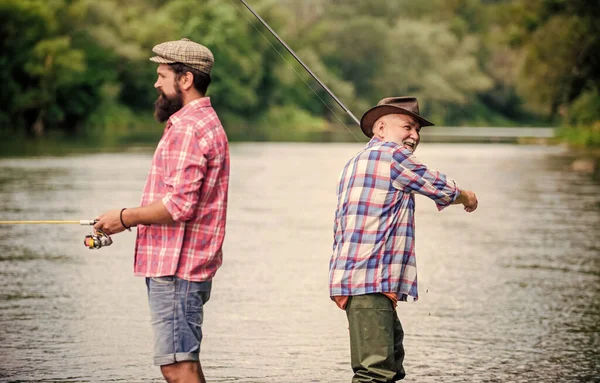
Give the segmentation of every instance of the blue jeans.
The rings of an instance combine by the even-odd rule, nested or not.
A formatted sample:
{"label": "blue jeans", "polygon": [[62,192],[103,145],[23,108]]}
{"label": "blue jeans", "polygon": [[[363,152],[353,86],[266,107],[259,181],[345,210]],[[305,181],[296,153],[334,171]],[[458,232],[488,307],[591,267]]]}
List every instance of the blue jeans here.
{"label": "blue jeans", "polygon": [[154,365],[161,366],[184,361],[199,361],[200,346],[202,338],[203,306],[209,300],[212,281],[200,282],[191,282],[172,276],[146,278],[151,319],[154,335]]}

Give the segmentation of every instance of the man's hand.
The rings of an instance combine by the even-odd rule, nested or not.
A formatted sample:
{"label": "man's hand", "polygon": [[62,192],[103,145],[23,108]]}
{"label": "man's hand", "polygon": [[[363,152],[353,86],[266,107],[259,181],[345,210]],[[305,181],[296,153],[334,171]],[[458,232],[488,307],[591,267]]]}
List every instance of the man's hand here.
{"label": "man's hand", "polygon": [[465,212],[472,212],[476,210],[478,206],[478,202],[477,197],[475,193],[469,190],[461,190],[461,194],[457,198],[453,204],[463,204]]}
{"label": "man's hand", "polygon": [[120,219],[120,215],[121,209],[109,211],[101,215],[97,218],[98,222],[94,226],[95,230],[100,230],[109,235],[120,233],[126,229],[121,223]]}
{"label": "man's hand", "polygon": [[[139,225],[145,225],[158,224],[167,225],[175,222],[163,203],[161,199],[143,207],[125,208],[121,214],[121,210],[112,210],[105,213],[97,218],[98,222],[94,225],[94,229],[101,230],[107,234],[116,234],[121,232],[127,228],[122,225],[127,225],[127,227],[133,227]],[[122,216],[123,221],[121,222],[120,216]]]}

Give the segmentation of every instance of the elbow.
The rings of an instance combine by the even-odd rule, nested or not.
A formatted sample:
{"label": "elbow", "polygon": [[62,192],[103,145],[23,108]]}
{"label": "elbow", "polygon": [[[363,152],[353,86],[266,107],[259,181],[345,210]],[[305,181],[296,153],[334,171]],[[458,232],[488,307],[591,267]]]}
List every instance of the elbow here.
{"label": "elbow", "polygon": [[187,222],[193,220],[196,216],[194,206],[196,205],[194,204],[187,203],[182,206],[178,206],[171,214],[174,222]]}
{"label": "elbow", "polygon": [[193,220],[195,217],[195,215],[193,211],[187,212],[189,211],[185,211],[179,216],[177,220],[174,219],[174,222],[187,222]]}
{"label": "elbow", "polygon": [[194,219],[196,215],[196,211],[197,199],[190,198],[186,198],[182,196],[172,195],[167,195],[163,201],[174,223],[175,222],[186,222]]}

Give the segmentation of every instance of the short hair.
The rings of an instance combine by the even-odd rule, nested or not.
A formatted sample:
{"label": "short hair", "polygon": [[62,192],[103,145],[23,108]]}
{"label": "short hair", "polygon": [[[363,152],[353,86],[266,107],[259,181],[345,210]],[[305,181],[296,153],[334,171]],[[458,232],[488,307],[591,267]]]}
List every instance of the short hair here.
{"label": "short hair", "polygon": [[192,73],[193,77],[193,83],[196,90],[204,96],[206,94],[208,87],[211,83],[211,79],[210,75],[193,68],[181,63],[176,63],[168,64],[174,72],[178,81],[186,72]]}

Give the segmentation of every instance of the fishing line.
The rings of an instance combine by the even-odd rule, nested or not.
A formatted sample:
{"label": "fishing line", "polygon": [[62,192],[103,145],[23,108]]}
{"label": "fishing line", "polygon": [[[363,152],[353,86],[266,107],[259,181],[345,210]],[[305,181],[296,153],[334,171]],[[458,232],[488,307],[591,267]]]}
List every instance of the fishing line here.
{"label": "fishing line", "polygon": [[[246,2],[245,0],[240,0],[248,9],[273,35],[301,65],[327,92],[354,121],[360,126],[359,120],[343,104],[333,93],[302,61],[295,53],[277,34]],[[268,39],[232,0],[229,0],[232,4],[246,19],[271,47],[286,63],[325,106],[340,122],[358,142],[361,142],[352,131],[307,82],[300,74],[290,63],[275,47]]]}

